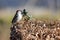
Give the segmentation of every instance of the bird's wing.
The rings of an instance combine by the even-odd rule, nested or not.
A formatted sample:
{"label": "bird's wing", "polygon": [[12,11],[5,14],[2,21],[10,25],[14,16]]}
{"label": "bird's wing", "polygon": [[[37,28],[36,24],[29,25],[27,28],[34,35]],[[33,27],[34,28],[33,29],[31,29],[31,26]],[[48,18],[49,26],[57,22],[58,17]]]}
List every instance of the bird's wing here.
{"label": "bird's wing", "polygon": [[16,22],[17,18],[18,15],[16,13],[15,16],[13,18],[12,23]]}

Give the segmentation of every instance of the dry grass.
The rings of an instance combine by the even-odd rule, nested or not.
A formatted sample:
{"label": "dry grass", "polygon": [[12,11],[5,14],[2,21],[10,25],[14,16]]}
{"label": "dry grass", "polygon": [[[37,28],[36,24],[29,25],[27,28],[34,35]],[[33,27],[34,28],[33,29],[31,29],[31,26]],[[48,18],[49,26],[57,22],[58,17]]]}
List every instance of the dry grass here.
{"label": "dry grass", "polygon": [[10,40],[60,40],[60,20],[41,20],[34,19],[30,20],[26,21],[28,22],[24,21],[21,21],[17,24],[16,24],[11,27]]}
{"label": "dry grass", "polygon": [[[8,40],[9,39],[9,33],[10,33],[9,27],[10,28],[11,25],[11,21],[13,17],[16,10],[16,9],[5,9],[5,10],[3,10],[2,11],[0,10],[0,12],[1,14],[0,14],[0,40]],[[52,15],[52,14],[50,14],[51,12],[50,12],[46,10],[46,11],[45,10],[42,10],[42,12],[40,12],[40,9],[39,12],[38,12],[38,9],[36,13],[34,10],[29,10],[28,15],[30,13],[30,15],[32,15],[34,18],[41,19],[39,20],[40,22],[41,20],[44,21],[46,18],[47,22],[49,22],[50,21],[50,19],[54,19],[55,20],[55,19],[60,19],[60,14],[58,14],[58,13],[60,13],[60,11],[57,13],[56,14],[58,14],[58,15],[54,15],[55,13]],[[43,15],[40,15],[41,13],[43,13]],[[33,30],[36,27],[32,28]],[[38,15],[36,16],[35,13]],[[19,24],[20,26],[22,26]],[[46,23],[49,24],[49,23]],[[49,28],[50,26],[48,27]],[[48,13],[46,14],[46,13]],[[43,24],[41,23],[41,24]],[[21,30],[19,29],[19,30]],[[37,13],[38,13],[38,14]],[[45,13],[45,14],[44,13]],[[54,15],[54,16],[53,16]],[[22,27],[23,28],[23,27]],[[30,32],[29,33],[30,33]]]}

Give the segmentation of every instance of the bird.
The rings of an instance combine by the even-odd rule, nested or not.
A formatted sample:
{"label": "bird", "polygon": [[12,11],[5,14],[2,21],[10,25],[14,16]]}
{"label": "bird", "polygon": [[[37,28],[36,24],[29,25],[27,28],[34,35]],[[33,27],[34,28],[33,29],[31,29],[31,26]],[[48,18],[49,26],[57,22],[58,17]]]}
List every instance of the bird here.
{"label": "bird", "polygon": [[20,21],[22,19],[23,15],[21,10],[17,10],[15,15],[12,20],[12,24],[13,24]]}

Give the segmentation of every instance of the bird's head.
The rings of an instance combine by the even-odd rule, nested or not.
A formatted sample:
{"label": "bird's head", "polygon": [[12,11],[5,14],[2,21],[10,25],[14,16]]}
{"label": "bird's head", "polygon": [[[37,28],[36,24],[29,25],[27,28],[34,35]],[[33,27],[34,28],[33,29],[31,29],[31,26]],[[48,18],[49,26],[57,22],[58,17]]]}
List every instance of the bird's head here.
{"label": "bird's head", "polygon": [[22,14],[22,11],[21,10],[17,10],[16,13],[17,14]]}

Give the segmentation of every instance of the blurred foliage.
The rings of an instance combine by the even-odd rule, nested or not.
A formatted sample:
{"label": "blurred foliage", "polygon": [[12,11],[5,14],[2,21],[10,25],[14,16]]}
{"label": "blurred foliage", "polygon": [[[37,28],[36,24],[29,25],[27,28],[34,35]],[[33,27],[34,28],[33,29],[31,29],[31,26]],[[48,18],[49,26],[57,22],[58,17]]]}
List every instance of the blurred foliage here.
{"label": "blurred foliage", "polygon": [[49,14],[45,15],[36,16],[32,17],[40,20],[59,20],[60,18],[60,14],[54,15]]}
{"label": "blurred foliage", "polygon": [[7,25],[10,25],[11,23],[11,21],[13,17],[11,16],[7,17],[0,18],[0,25],[5,25],[3,24]]}
{"label": "blurred foliage", "polygon": [[4,20],[2,19],[0,19],[0,25],[3,25],[4,24]]}

